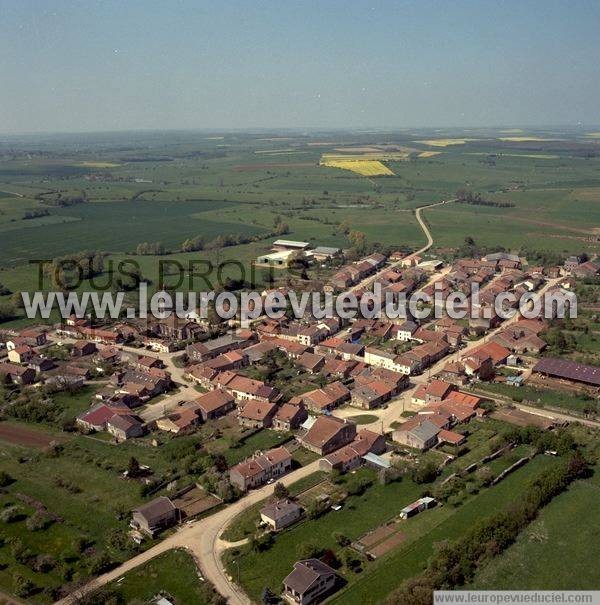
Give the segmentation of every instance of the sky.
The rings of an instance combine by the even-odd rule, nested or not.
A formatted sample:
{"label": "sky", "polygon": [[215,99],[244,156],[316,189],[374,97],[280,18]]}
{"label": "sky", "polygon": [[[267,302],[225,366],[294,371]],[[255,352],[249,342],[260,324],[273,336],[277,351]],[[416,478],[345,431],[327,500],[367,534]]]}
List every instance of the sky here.
{"label": "sky", "polygon": [[600,124],[600,2],[581,0],[488,0],[400,1],[327,0],[231,1],[119,0],[0,0],[0,133],[115,131],[144,129],[375,128]]}

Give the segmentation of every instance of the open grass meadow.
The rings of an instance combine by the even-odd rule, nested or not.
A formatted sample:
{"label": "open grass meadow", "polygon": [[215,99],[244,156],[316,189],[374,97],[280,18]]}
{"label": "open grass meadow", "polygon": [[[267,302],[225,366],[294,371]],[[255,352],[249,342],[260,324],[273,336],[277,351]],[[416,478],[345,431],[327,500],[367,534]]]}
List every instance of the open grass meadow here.
{"label": "open grass meadow", "polygon": [[578,481],[541,511],[539,516],[511,547],[479,571],[468,589],[477,590],[550,590],[598,590],[600,583],[597,571],[597,558],[595,554],[600,536],[600,510],[597,503],[600,493],[600,475],[597,466],[591,479]]}
{"label": "open grass meadow", "polygon": [[139,602],[147,603],[159,595],[163,595],[176,603],[202,605],[209,605],[215,593],[211,585],[199,578],[196,565],[192,557],[183,550],[172,550],[125,574],[122,578],[109,584],[106,588],[107,593],[115,596],[124,603]]}

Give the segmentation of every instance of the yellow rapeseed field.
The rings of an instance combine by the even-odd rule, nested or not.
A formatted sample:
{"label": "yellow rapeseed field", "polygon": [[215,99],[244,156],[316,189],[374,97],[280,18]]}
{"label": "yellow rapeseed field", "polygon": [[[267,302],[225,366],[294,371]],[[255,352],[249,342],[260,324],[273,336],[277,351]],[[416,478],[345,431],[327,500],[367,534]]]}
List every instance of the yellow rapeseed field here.
{"label": "yellow rapeseed field", "polygon": [[385,175],[389,176],[394,174],[391,170],[380,161],[367,159],[324,159],[321,160],[321,165],[334,168],[338,168],[351,171],[362,176],[380,176]]}
{"label": "yellow rapeseed field", "polygon": [[512,142],[521,142],[552,141],[557,139],[548,138],[532,136],[523,136],[521,137],[517,136],[512,137],[499,137],[499,141]]}
{"label": "yellow rapeseed field", "polygon": [[85,161],[78,163],[79,166],[93,168],[111,168],[119,166],[121,164],[109,162],[93,161]]}
{"label": "yellow rapeseed field", "polygon": [[420,140],[415,142],[436,147],[444,147],[454,145],[460,145],[464,144],[468,142],[478,140],[476,139],[463,138],[465,139],[440,139]]}
{"label": "yellow rapeseed field", "polygon": [[437,151],[424,151],[420,153],[419,153],[417,157],[420,158],[428,158],[436,156],[442,153],[443,152]]}

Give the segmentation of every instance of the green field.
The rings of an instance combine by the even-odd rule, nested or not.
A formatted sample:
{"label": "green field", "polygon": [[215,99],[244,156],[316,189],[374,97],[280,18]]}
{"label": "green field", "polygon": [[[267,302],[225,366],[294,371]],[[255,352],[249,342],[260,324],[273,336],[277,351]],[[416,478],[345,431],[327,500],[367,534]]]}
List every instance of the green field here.
{"label": "green field", "polygon": [[110,583],[106,588],[107,593],[125,603],[142,602],[146,603],[159,594],[164,595],[178,604],[209,605],[214,595],[214,591],[211,585],[199,579],[196,565],[192,557],[184,551],[174,550],[161,555],[140,567],[127,573],[118,581]]}
{"label": "green field", "polygon": [[600,511],[598,504],[600,493],[600,475],[597,470],[592,479],[575,482],[567,491],[556,498],[540,512],[539,516],[511,547],[479,571],[469,588],[475,590],[551,590],[598,590],[600,586],[597,570],[597,559],[594,554],[600,537]]}
{"label": "green field", "polygon": [[[304,240],[317,245],[349,246],[338,225],[343,222],[384,246],[416,248],[426,241],[412,213],[415,207],[453,197],[458,189],[468,187],[490,200],[510,203],[510,207],[452,204],[424,212],[435,239],[434,249],[458,247],[470,235],[480,247],[502,246],[514,250],[550,251],[560,255],[586,250],[589,254],[600,251],[597,226],[600,222],[600,140],[580,138],[567,131],[559,140],[500,141],[494,131],[444,133],[468,141],[464,144],[438,148],[440,155],[419,159],[418,154],[432,148],[419,142],[440,136],[425,132],[386,134],[386,141],[409,151],[407,160],[386,162],[396,175],[383,178],[366,178],[350,172],[318,165],[323,153],[339,153],[340,137],[311,135],[269,140],[259,135],[226,133],[216,137],[190,133],[176,137],[144,134],[114,135],[114,140],[74,137],[77,147],[64,140],[44,141],[33,160],[28,155],[32,141],[14,142],[15,154],[0,161],[0,228],[3,244],[0,250],[0,281],[15,291],[36,289],[36,268],[27,266],[28,261],[92,249],[110,252],[117,262],[143,242],[161,242],[174,253],[161,258],[187,263],[191,260],[240,261],[247,273],[252,259],[269,249],[271,239],[222,249],[183,254],[177,251],[186,238],[202,235],[209,240],[220,234],[264,235],[272,232],[278,216],[289,228],[286,238]],[[128,256],[141,263],[144,277],[157,280],[157,258]],[[354,145],[373,145],[379,143],[375,135],[350,133]],[[61,207],[54,204],[82,196],[85,202]],[[23,221],[24,213],[34,211],[50,214]],[[228,266],[222,276],[239,277],[239,270]],[[198,287],[199,281],[180,288]],[[544,131],[533,133],[543,140]]]}

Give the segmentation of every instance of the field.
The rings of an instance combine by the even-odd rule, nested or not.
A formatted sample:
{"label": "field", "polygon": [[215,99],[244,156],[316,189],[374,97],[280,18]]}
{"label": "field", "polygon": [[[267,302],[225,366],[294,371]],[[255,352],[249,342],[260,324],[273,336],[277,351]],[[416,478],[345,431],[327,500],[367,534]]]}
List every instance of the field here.
{"label": "field", "polygon": [[468,588],[475,590],[537,590],[598,590],[600,586],[597,571],[597,561],[594,556],[600,536],[600,511],[597,505],[600,494],[600,475],[597,470],[591,479],[577,482],[543,509],[539,516],[512,546],[480,571]]}
{"label": "field", "polygon": [[[37,267],[29,262],[90,249],[107,252],[106,264],[135,260],[156,288],[159,260],[180,263],[187,268],[191,262],[210,262],[215,266],[227,261],[220,277],[249,280],[252,259],[269,250],[278,220],[287,226],[285,237],[327,246],[348,247],[350,243],[340,224],[364,233],[368,242],[391,248],[416,249],[426,241],[414,217],[414,207],[454,197],[457,190],[466,187],[493,201],[511,203],[507,208],[452,203],[423,213],[435,239],[432,252],[460,247],[469,235],[482,247],[499,247],[522,252],[549,252],[559,257],[584,250],[590,254],[600,251],[600,140],[570,132],[432,131],[423,130],[380,134],[356,133],[276,137],[247,134],[216,133],[210,136],[192,133],[179,136],[139,134],[115,135],[111,143],[80,135],[41,145],[32,158],[30,140],[10,141],[10,153],[0,153],[0,282],[14,292],[37,289]],[[210,243],[221,235],[245,238],[246,243],[182,253],[183,241],[200,236]],[[167,253],[159,257],[135,255],[138,244],[145,242],[162,244]],[[187,272],[182,289],[199,289],[203,282]],[[253,276],[256,285],[266,284],[263,270]],[[323,164],[341,162],[345,170]],[[311,277],[319,278],[318,268],[311,268]],[[96,281],[109,282],[108,271]],[[80,288],[99,288],[84,281]],[[216,273],[214,268],[209,271],[214,286]]]}
{"label": "field", "polygon": [[214,595],[213,587],[199,579],[195,563],[191,556],[184,551],[174,550],[161,555],[138,568],[129,572],[117,581],[113,582],[106,587],[106,591],[126,603],[135,602],[149,602],[158,594],[166,595],[177,603],[192,603],[196,605],[209,605]]}
{"label": "field", "polygon": [[48,446],[54,440],[54,436],[40,431],[16,424],[5,422],[0,422],[0,440],[9,443],[29,447],[43,448]]}
{"label": "field", "polygon": [[359,159],[354,160],[346,159],[335,159],[322,159],[322,165],[333,168],[338,168],[351,171],[362,176],[384,176],[394,175],[394,173],[381,162],[377,160]]}

